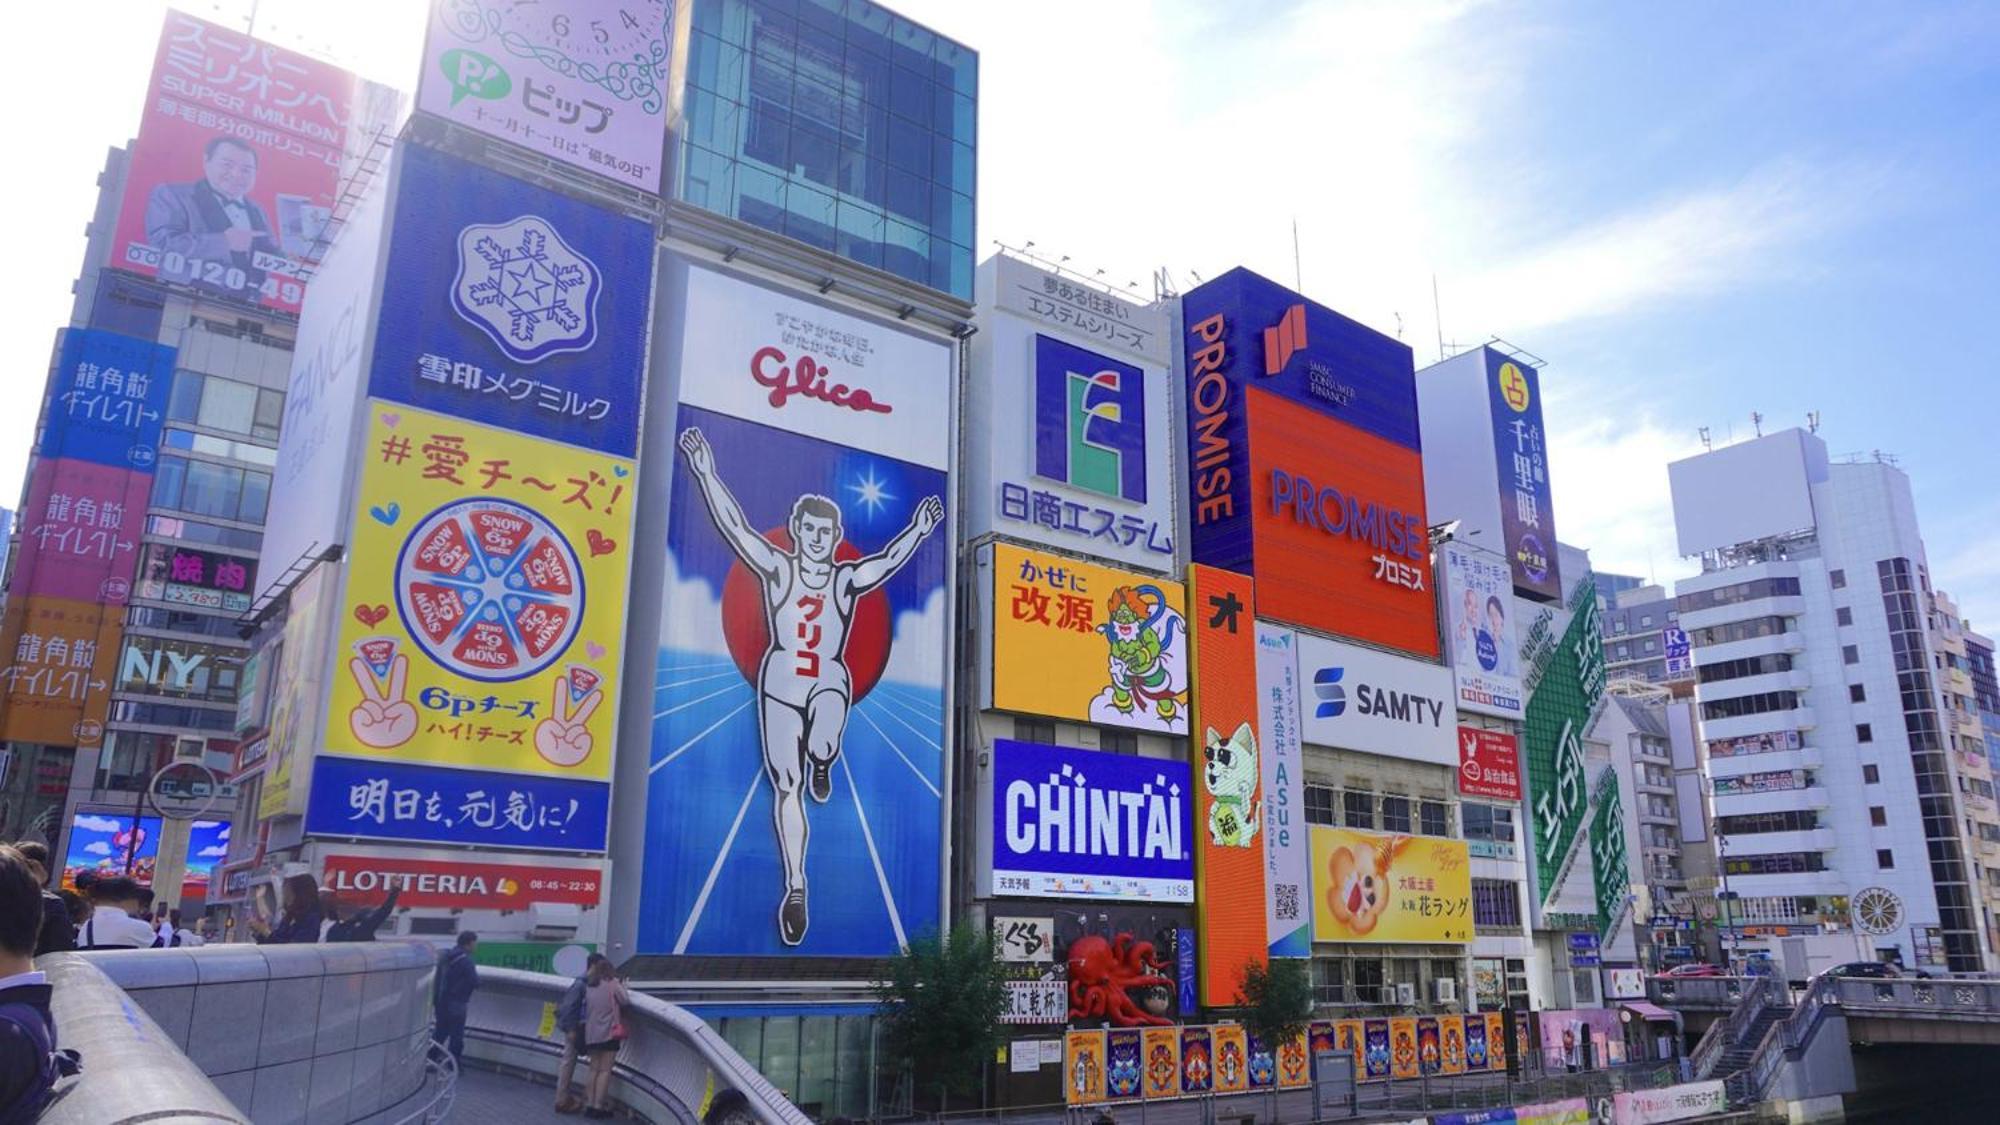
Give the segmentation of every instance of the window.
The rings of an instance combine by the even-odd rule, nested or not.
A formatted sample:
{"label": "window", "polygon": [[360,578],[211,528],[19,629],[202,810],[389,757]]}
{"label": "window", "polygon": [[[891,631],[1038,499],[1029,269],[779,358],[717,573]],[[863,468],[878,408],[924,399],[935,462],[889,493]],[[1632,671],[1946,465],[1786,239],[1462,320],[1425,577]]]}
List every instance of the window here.
{"label": "window", "polygon": [[1366,791],[1348,790],[1343,793],[1343,819],[1346,827],[1354,828],[1373,829],[1375,825],[1373,795]]}
{"label": "window", "polygon": [[1431,801],[1422,801],[1419,805],[1419,832],[1424,835],[1441,837],[1450,836],[1448,808],[1443,802]]}
{"label": "window", "polygon": [[1691,643],[1699,647],[1783,634],[1790,631],[1790,623],[1785,617],[1768,616],[1692,630],[1689,634]]}
{"label": "window", "polygon": [[212,462],[193,460],[177,456],[162,456],[157,460],[151,502],[153,506],[183,511],[216,518],[261,523],[265,518],[270,479],[269,473]]}
{"label": "window", "polygon": [[1797,693],[1792,691],[1778,691],[1753,694],[1701,703],[1702,718],[1712,720],[1746,716],[1762,713],[1797,709],[1799,705]]}
{"label": "window", "polygon": [[1412,833],[1411,802],[1408,797],[1396,796],[1385,796],[1382,800],[1382,827],[1384,831],[1406,834]]}
{"label": "window", "polygon": [[1849,689],[1850,701],[1858,703],[1866,701],[1866,696],[1865,685],[1857,684],[1849,684]]}
{"label": "window", "polygon": [[1829,578],[1830,584],[1833,589],[1844,589],[1846,586],[1846,580],[1844,570],[1840,569],[1833,569],[1829,571]]}
{"label": "window", "polygon": [[1475,926],[1520,930],[1522,922],[1519,894],[1516,883],[1510,880],[1475,878],[1471,881]]}
{"label": "window", "polygon": [[[1514,810],[1510,808],[1468,802],[1459,806],[1464,837],[1471,841],[1510,845],[1515,841]],[[1490,855],[1493,849],[1483,850]],[[1480,854],[1480,850],[1475,848],[1475,854]]]}
{"label": "window", "polygon": [[1864,783],[1869,784],[1876,784],[1880,782],[1879,771],[1879,767],[1874,764],[1863,764],[1863,771]]}
{"label": "window", "polygon": [[1727,857],[1724,864],[1725,873],[1729,875],[1753,875],[1807,873],[1825,870],[1824,856],[1816,852],[1789,852],[1760,855]]}
{"label": "window", "polygon": [[1882,806],[1871,806],[1869,810],[1870,822],[1872,826],[1886,827],[1886,808]]}
{"label": "window", "polygon": [[1621,616],[1613,620],[1613,634],[1622,634],[1626,632],[1627,628],[1625,619]]}
{"label": "window", "polygon": [[1306,822],[1313,825],[1336,826],[1338,821],[1335,809],[1335,799],[1336,791],[1330,786],[1306,784],[1304,795],[1304,802]]}
{"label": "window", "polygon": [[1366,1004],[1380,1004],[1383,1000],[1383,962],[1376,959],[1357,959],[1352,962],[1352,1002]]}
{"label": "window", "polygon": [[1654,639],[1648,638],[1643,641],[1642,648],[1644,653],[1649,655],[1657,652],[1657,643]]}
{"label": "window", "polygon": [[1734,604],[1755,599],[1783,596],[1797,596],[1802,592],[1798,580],[1793,576],[1753,580],[1677,597],[1674,604],[1678,611],[1684,612],[1717,606]]}
{"label": "window", "polygon": [[1017,716],[1014,721],[1015,737],[1022,741],[1051,745],[1056,741],[1055,724],[1052,720]]}
{"label": "window", "polygon": [[1138,752],[1138,737],[1136,731],[1126,730],[1102,730],[1098,733],[1100,737],[1100,749],[1105,752],[1128,756],[1136,756]]}
{"label": "window", "polygon": [[1313,975],[1314,1003],[1331,1005],[1345,1003],[1347,998],[1346,973],[1347,962],[1343,960],[1321,958],[1313,960]]}
{"label": "window", "polygon": [[1728,836],[1752,835],[1774,832],[1806,831],[1818,827],[1818,813],[1808,810],[1789,810],[1785,811],[1721,816],[1715,818],[1715,829],[1718,834]]}
{"label": "window", "polygon": [[1868,743],[1873,741],[1872,730],[1872,724],[1864,723],[1855,725],[1857,742]]}
{"label": "window", "polygon": [[1858,645],[1844,645],[1842,648],[1842,656],[1844,664],[1851,665],[1855,665],[1859,663]]}
{"label": "window", "polygon": [[1788,654],[1774,654],[1764,656],[1743,658],[1704,665],[1698,669],[1697,675],[1700,683],[1707,684],[1751,676],[1787,672],[1793,669],[1793,657]]}
{"label": "window", "polygon": [[1843,606],[1836,609],[1836,621],[1838,626],[1851,626],[1853,623],[1853,618],[1852,611],[1850,607]]}
{"label": "window", "polygon": [[1639,628],[1651,627],[1653,620],[1651,613],[1641,614],[1639,621]]}
{"label": "window", "polygon": [[1878,869],[1893,869],[1895,865],[1892,849],[1879,849],[1875,852]]}

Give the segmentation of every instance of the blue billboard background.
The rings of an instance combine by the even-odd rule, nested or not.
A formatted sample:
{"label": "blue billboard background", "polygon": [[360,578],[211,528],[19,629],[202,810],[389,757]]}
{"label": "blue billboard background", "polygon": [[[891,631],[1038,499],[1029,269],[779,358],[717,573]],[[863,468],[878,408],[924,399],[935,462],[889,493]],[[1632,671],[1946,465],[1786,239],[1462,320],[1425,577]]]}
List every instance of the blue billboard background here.
{"label": "blue billboard background", "polygon": [[635,456],[652,277],[653,240],[650,226],[430,149],[403,146],[369,395],[620,456]]}
{"label": "blue billboard background", "polygon": [[[1254,386],[1353,425],[1382,438],[1421,453],[1412,349],[1342,315],[1240,266],[1183,295],[1183,343],[1186,362],[1193,561],[1254,574],[1251,471],[1245,388]],[[1226,399],[1217,387],[1203,385],[1207,369],[1217,371],[1228,382]],[[1203,499],[1227,496],[1228,511],[1204,510]],[[1219,366],[1198,359],[1218,343],[1224,348]],[[1220,316],[1219,335],[1207,322]]]}
{"label": "blue billboard background", "polygon": [[[826,802],[806,798],[804,859],[809,925],[796,945],[783,940],[778,914],[787,890],[759,712],[788,705],[764,699],[755,684],[766,619],[760,589],[719,532],[678,448],[667,519],[668,589],[659,647],[638,936],[640,952],[675,954],[885,956],[938,922],[944,723],[942,671],[949,663],[943,627],[949,549],[942,524],[875,595],[884,601],[856,611],[841,658],[853,677],[853,692]],[[716,474],[740,507],[750,528],[770,539],[782,536],[796,500],[809,493],[833,499],[841,508],[847,559],[879,552],[904,530],[925,497],[949,498],[946,473],[683,404],[676,433],[697,428],[712,450]],[[739,571],[737,600],[723,594],[731,569]],[[868,668],[880,668],[880,679],[865,691]]]}
{"label": "blue billboard background", "polygon": [[177,349],[103,330],[71,328],[63,332],[57,371],[52,381],[50,407],[37,452],[44,458],[69,458],[122,469],[152,472],[173,377]]}
{"label": "blue billboard background", "polygon": [[1500,486],[1500,505],[1504,547],[1517,594],[1552,602],[1562,596],[1538,370],[1487,347],[1485,351],[1490,410]]}
{"label": "blue billboard background", "polygon": [[[1191,903],[1194,871],[1189,815],[1194,801],[1190,765],[1184,761],[1143,758],[1000,739],[994,745],[992,850],[996,894],[1048,894],[1048,884],[1032,877],[1028,886],[1001,887],[1003,877],[1040,876],[1064,883],[1061,893],[1080,896]],[[1020,833],[1034,840],[1025,848],[1010,830],[1010,815],[1025,830],[1035,829],[1043,813],[1071,812],[1070,825],[1082,824],[1085,840],[1079,841],[1073,826],[1065,849],[1059,835],[1048,836],[1051,846],[1043,849],[1044,835],[1037,830]],[[1149,821],[1156,812],[1171,819],[1176,849],[1165,855],[1146,847]],[[1079,822],[1073,816],[1077,802],[1120,801],[1107,836],[1099,834],[1094,807]],[[1065,790],[1060,806],[1048,800],[1050,788]],[[1124,815],[1129,804],[1137,817]]]}
{"label": "blue billboard background", "polygon": [[604,783],[322,756],[315,757],[306,826],[308,834],[553,850],[601,851],[605,848],[610,790]]}

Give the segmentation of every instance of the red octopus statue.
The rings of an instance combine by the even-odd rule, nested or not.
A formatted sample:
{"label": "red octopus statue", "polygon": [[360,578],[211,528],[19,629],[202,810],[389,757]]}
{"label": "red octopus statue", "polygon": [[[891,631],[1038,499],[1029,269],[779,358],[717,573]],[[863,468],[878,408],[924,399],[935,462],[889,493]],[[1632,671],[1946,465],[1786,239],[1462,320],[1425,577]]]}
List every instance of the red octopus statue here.
{"label": "red octopus statue", "polygon": [[1119,933],[1111,941],[1100,935],[1084,935],[1071,944],[1068,953],[1070,1019],[1078,1021],[1105,1019],[1117,1026],[1170,1025],[1175,1021],[1143,1011],[1130,996],[1129,989],[1159,987],[1171,989],[1174,983],[1160,972],[1168,967],[1151,942],[1135,942],[1130,933]]}

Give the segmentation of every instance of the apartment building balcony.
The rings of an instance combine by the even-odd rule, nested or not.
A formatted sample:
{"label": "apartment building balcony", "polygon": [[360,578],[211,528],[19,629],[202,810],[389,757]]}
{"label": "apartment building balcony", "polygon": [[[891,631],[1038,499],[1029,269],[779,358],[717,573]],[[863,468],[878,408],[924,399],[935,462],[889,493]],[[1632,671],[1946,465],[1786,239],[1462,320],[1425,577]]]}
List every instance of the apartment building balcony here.
{"label": "apartment building balcony", "polygon": [[1697,666],[1720,663],[1725,661],[1786,653],[1799,654],[1805,650],[1805,640],[1801,633],[1793,631],[1693,647],[1692,658]]}
{"label": "apartment building balcony", "polygon": [[1811,707],[1801,706],[1795,708],[1717,719],[1702,719],[1700,726],[1701,737],[1708,740],[1746,737],[1788,730],[1811,730],[1818,724]]}
{"label": "apartment building balcony", "polygon": [[[1836,836],[1832,828],[1822,827],[1802,830],[1731,835],[1727,849],[1728,858],[1735,858],[1744,855],[1773,854],[1795,852],[1826,852],[1836,847]],[[1733,874],[1729,876],[1732,889],[1742,890],[1734,886],[1738,876]]]}
{"label": "apartment building balcony", "polygon": [[1727,878],[1728,889],[1733,893],[1743,897],[1786,896],[1797,897],[1849,894],[1843,874],[1838,871],[1829,871],[1757,875],[1730,874]]}
{"label": "apartment building balcony", "polygon": [[1796,618],[1803,615],[1807,609],[1805,599],[1797,595],[1781,595],[1679,611],[1679,626],[1688,631],[1760,617],[1771,616]]}
{"label": "apartment building balcony", "polygon": [[1796,667],[1788,671],[1765,673],[1706,683],[1698,683],[1695,689],[1696,699],[1700,702],[1708,702],[1776,691],[1806,691],[1811,685],[1811,677],[1805,668]]}
{"label": "apartment building balcony", "polygon": [[1804,788],[1771,790],[1762,792],[1734,793],[1717,792],[1712,796],[1714,813],[1717,817],[1803,810],[1824,810],[1830,806],[1830,794],[1823,786],[1815,784]]}
{"label": "apartment building balcony", "polygon": [[1713,778],[1732,777],[1747,774],[1796,769],[1818,769],[1825,760],[1820,749],[1814,745],[1795,750],[1778,750],[1759,753],[1735,754],[1724,757],[1711,755],[1708,760],[1708,774]]}

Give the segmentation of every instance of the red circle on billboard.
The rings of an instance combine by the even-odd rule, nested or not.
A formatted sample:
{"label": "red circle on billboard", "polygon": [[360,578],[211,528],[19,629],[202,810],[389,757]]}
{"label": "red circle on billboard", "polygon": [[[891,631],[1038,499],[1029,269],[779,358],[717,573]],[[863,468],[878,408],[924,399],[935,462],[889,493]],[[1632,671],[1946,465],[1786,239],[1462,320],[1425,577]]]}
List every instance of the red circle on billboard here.
{"label": "red circle on billboard", "polygon": [[[747,682],[756,686],[759,669],[770,643],[765,602],[760,579],[739,559],[732,565],[723,583],[722,618],[724,637],[734,664]],[[878,682],[886,666],[891,642],[890,617],[886,593],[879,587],[857,601],[840,658],[848,670],[852,693],[850,707],[864,699]],[[780,526],[762,533],[766,540],[782,551],[790,552],[794,547],[787,527]],[[834,559],[841,564],[860,560],[863,553],[845,539],[835,548]]]}

